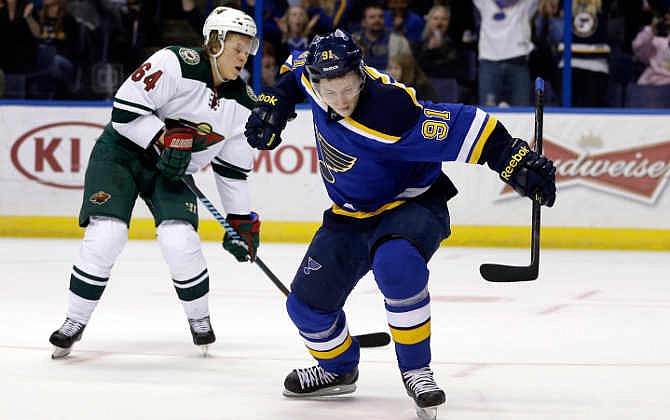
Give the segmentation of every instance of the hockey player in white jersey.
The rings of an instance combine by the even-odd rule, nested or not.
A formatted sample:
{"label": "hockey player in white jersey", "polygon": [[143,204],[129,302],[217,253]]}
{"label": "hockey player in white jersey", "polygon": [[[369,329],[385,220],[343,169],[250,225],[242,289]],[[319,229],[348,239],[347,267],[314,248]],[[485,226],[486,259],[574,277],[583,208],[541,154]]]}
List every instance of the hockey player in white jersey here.
{"label": "hockey player in white jersey", "polygon": [[70,353],[73,343],[79,340],[107,284],[112,267],[126,243],[131,214],[138,195],[145,201],[155,220],[157,239],[188,321],[194,344],[204,348],[215,341],[208,304],[209,276],[197,231],[198,219],[196,198],[179,178],[195,173],[211,163],[220,197],[228,215],[227,220],[239,233],[242,239],[233,239],[224,234],[223,247],[239,261],[253,261],[259,242],[260,219],[251,207],[247,178],[252,168],[252,152],[243,135],[243,128],[255,101],[254,92],[238,77],[249,56],[255,54],[259,44],[253,19],[239,10],[218,6],[206,19],[203,29],[204,44],[202,48],[168,47],[153,54],[122,84],[115,96],[111,120],[98,139],[91,154],[85,177],[85,189],[78,223],[87,229],[70,276],[67,313],[64,324],[49,337],[56,349],[51,357],[58,358]]}

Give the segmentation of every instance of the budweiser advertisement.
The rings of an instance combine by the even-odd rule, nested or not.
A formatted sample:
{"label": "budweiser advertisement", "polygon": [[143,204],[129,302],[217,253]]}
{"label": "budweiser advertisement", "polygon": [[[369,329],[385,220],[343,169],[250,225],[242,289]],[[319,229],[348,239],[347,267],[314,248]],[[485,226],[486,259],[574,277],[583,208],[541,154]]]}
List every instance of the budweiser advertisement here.
{"label": "budweiser advertisement", "polygon": [[[655,204],[659,197],[666,189],[666,185],[670,176],[670,135],[669,140],[652,144],[598,152],[591,152],[560,144],[548,138],[543,139],[544,154],[554,161],[557,171],[556,179],[558,188],[563,191],[573,187],[593,188],[605,192],[651,205]],[[510,197],[517,195],[510,187],[504,187],[500,193],[500,197]],[[595,137],[594,144],[602,144]]]}

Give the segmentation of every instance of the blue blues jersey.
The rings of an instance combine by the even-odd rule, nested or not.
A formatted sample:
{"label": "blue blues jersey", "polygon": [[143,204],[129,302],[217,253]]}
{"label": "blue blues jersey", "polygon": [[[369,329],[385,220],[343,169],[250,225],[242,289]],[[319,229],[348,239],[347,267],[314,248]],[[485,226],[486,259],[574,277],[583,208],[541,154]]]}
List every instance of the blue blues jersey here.
{"label": "blue blues jersey", "polygon": [[482,163],[483,148],[497,125],[496,119],[477,107],[460,104],[434,103],[417,100],[413,89],[409,88],[371,67],[364,67],[365,85],[352,116],[343,118],[333,114],[310,83],[304,68],[304,54],[294,53],[282,66],[283,75],[277,86],[283,94],[297,102],[306,94],[311,104],[320,171],[335,213],[360,218],[372,216],[400,205],[407,200],[424,192],[435,182],[441,172],[441,164],[445,161],[457,161],[467,163]]}

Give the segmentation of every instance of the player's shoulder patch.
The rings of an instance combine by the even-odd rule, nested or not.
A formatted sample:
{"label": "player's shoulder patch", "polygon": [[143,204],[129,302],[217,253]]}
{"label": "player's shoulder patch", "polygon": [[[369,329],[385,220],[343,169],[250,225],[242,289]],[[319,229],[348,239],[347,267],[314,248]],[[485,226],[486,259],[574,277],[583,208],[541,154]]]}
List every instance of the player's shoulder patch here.
{"label": "player's shoulder patch", "polygon": [[257,101],[257,97],[251,86],[250,87],[247,83],[246,86],[246,88],[247,94],[251,100],[252,99],[255,103]]}
{"label": "player's shoulder patch", "polygon": [[191,48],[180,46],[170,46],[165,48],[165,50],[169,51],[175,55],[179,64],[183,78],[200,81],[207,84],[211,82],[211,72],[208,61],[205,56],[202,48]]}
{"label": "player's shoulder patch", "polygon": [[201,61],[200,55],[197,51],[191,48],[180,47],[178,50],[178,55],[186,64],[191,65],[196,65]]}

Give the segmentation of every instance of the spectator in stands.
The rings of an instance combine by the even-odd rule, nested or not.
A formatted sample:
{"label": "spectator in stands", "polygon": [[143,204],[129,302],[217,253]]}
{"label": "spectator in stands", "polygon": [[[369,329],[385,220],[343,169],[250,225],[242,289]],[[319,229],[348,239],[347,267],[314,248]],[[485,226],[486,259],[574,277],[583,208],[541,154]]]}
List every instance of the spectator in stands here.
{"label": "spectator in stands", "polygon": [[425,28],[423,32],[421,42],[416,47],[415,52],[419,67],[431,78],[444,78],[460,80],[464,77],[466,70],[466,64],[462,57],[462,53],[459,42],[452,40],[448,33],[450,17],[450,9],[446,6],[438,5],[432,7],[427,16]]}
{"label": "spectator in stands", "polygon": [[416,91],[417,97],[422,100],[437,101],[437,95],[424,73],[418,65],[411,54],[404,53],[389,57],[387,72],[396,80],[408,86],[413,87]]}
{"label": "spectator in stands", "polygon": [[0,0],[0,47],[2,51],[0,55],[0,67],[6,75],[15,74],[24,75],[33,71],[35,67],[39,33],[39,25],[36,19],[37,15],[32,1],[10,0]]}
{"label": "spectator in stands", "polygon": [[262,87],[274,85],[276,81],[276,77],[278,72],[276,51],[272,43],[268,42],[264,44],[262,55],[262,59],[261,80]]}
{"label": "spectator in stands", "polygon": [[479,10],[481,17],[479,40],[479,104],[489,106],[506,104],[514,106],[528,106],[530,102],[530,81],[528,57],[533,48],[530,22],[538,7],[538,0],[473,0],[475,7]]}
{"label": "spectator in stands", "polygon": [[43,0],[43,9],[39,12],[40,42],[38,53],[38,64],[41,70],[46,71],[46,76],[36,79],[32,93],[33,97],[64,99],[69,98],[71,93],[76,61],[80,52],[78,48],[79,27],[75,19],[66,9],[65,0]]}
{"label": "spectator in stands", "polygon": [[280,19],[276,19],[278,26],[282,33],[282,48],[285,56],[287,56],[293,51],[306,51],[308,44],[315,26],[320,19],[318,14],[313,15],[309,20],[306,10],[300,6],[290,6],[284,16]]}
{"label": "spectator in stands", "polygon": [[[288,5],[287,0],[263,0],[263,37],[277,45],[281,42],[282,33],[277,24],[276,20],[282,17],[286,12]],[[240,0],[240,9],[255,19],[255,0]]]}
{"label": "spectator in stands", "polygon": [[[579,107],[606,107],[609,78],[609,57],[611,49],[609,44],[608,23],[609,2],[601,0],[573,0],[572,13],[573,17],[572,28],[571,64],[572,72],[572,106]],[[559,53],[563,54],[563,45],[562,42],[559,46]],[[559,68],[564,68],[562,59],[559,63]]]}
{"label": "spectator in stands", "polygon": [[387,4],[388,10],[385,11],[385,27],[391,31],[403,34],[411,43],[416,43],[421,41],[425,24],[423,18],[412,11],[408,7],[408,0],[388,0]]}
{"label": "spectator in stands", "polygon": [[635,58],[647,66],[637,81],[638,85],[670,85],[670,11],[665,11],[662,15],[654,17],[651,24],[644,27],[637,35],[632,44]]}
{"label": "spectator in stands", "polygon": [[353,38],[363,49],[366,63],[375,68],[382,69],[387,68],[389,57],[404,53],[411,53],[409,42],[403,35],[389,30],[384,27],[384,10],[381,6],[375,5],[370,5],[365,8],[362,23],[362,31],[353,34]]}
{"label": "spectator in stands", "polygon": [[558,69],[559,58],[558,46],[562,39],[564,22],[559,0],[540,0],[539,7],[533,19],[532,38],[534,48],[529,57],[529,64],[531,80],[541,76],[546,82],[545,87],[545,105],[560,105],[560,96],[558,90],[560,83],[560,73]]}
{"label": "spectator in stands", "polygon": [[315,34],[324,34],[338,28],[347,26],[346,24],[352,3],[356,0],[301,0],[301,5],[306,8],[307,14],[310,20],[318,16],[314,28]]}

